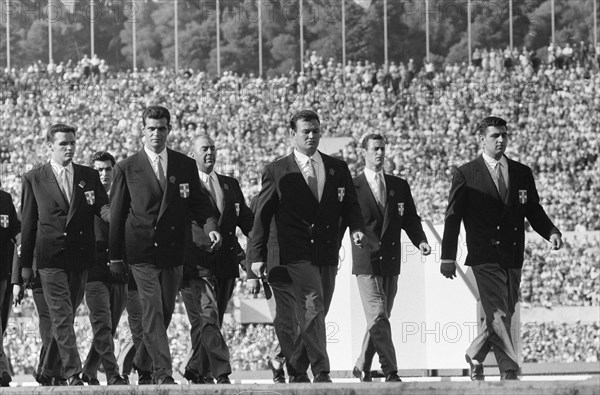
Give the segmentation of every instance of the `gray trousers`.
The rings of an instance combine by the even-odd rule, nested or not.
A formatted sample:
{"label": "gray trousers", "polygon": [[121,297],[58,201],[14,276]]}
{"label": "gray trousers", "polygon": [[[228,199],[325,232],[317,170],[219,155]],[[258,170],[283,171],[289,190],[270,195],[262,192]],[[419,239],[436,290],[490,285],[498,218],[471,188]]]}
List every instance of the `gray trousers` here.
{"label": "gray trousers", "polygon": [[143,345],[142,309],[137,289],[129,289],[127,295],[127,302],[128,322],[134,347],[134,356],[130,363],[126,357],[123,368],[123,373],[129,375],[133,367],[132,364],[136,367],[145,366],[152,366],[152,362],[146,348]]}
{"label": "gray trousers", "polygon": [[220,330],[221,325],[217,300],[216,281],[214,277],[203,277],[190,280],[190,287],[180,289],[191,326],[192,354],[185,369],[204,377],[208,376],[210,371],[215,377],[231,374],[230,355],[228,347]]}
{"label": "gray trousers", "polygon": [[326,347],[327,343],[325,322],[325,318],[330,306],[335,286],[335,279],[337,272],[337,266],[320,266],[314,265],[309,261],[296,261],[285,265],[292,280],[297,306],[297,317],[300,328],[300,335],[295,344],[291,364],[297,373],[306,373],[309,363],[314,376],[320,373],[330,373],[330,365]]}
{"label": "gray trousers", "polygon": [[[0,280],[0,325],[1,331],[0,333],[3,337],[6,327],[8,321],[8,317],[12,302],[12,285],[10,285],[8,279]],[[9,362],[7,357],[0,341],[0,375],[5,372],[9,374]]]}
{"label": "gray trousers", "polygon": [[43,375],[47,377],[63,377],[62,364],[59,353],[55,353],[51,359],[47,352],[53,339],[52,332],[52,325],[49,310],[41,287],[37,287],[32,289],[34,303],[38,314],[39,324],[39,331],[42,342],[42,346],[40,350],[38,366],[35,373],[39,376]]}
{"label": "gray trousers", "polygon": [[483,362],[492,345],[500,372],[519,369],[517,354],[513,346],[511,332],[512,317],[518,300],[521,277],[521,269],[508,269],[494,263],[479,264],[472,267],[480,295],[482,305],[485,315],[485,320],[480,334],[476,337],[467,351],[467,355],[472,359]]}
{"label": "gray trousers", "polygon": [[[56,268],[43,268],[38,270],[42,285],[45,300],[47,304],[52,325],[53,338],[46,355],[46,360],[59,352],[66,379],[83,372],[77,345],[77,341],[74,329],[74,319],[75,313],[83,298],[88,270],[80,271],[68,271]],[[46,367],[52,365],[47,363]]]}
{"label": "gray trousers", "polygon": [[363,341],[360,354],[356,363],[356,367],[365,372],[370,372],[375,352],[379,355],[380,361],[384,375],[397,372],[397,363],[395,349],[392,339],[391,326],[389,320],[397,290],[398,276],[357,275],[358,287],[367,323],[367,329]]}
{"label": "gray trousers", "polygon": [[143,263],[131,265],[131,269],[138,288],[138,293],[142,310],[143,342],[140,348],[145,348],[149,355],[153,366],[148,366],[148,361],[138,361],[146,366],[140,366],[136,364],[138,368],[148,371],[154,371],[154,376],[157,381],[172,374],[172,363],[167,332],[174,310],[176,297],[179,290],[183,272],[183,266],[167,267],[159,267],[152,264]]}
{"label": "gray trousers", "polygon": [[89,378],[97,378],[97,370],[101,361],[108,381],[114,376],[119,374],[118,366],[114,352],[114,343],[113,339],[116,332],[121,315],[125,308],[127,300],[127,284],[119,283],[110,283],[98,281],[86,282],[86,300],[89,311],[89,316],[93,334],[93,341],[84,364],[83,371]]}
{"label": "gray trousers", "polygon": [[290,362],[293,356],[295,343],[300,336],[299,329],[299,325],[296,313],[297,304],[293,288],[291,283],[274,282],[269,283],[273,292],[274,303],[269,303],[275,332],[278,339],[278,346],[276,350],[272,350],[271,358],[278,360],[285,359],[286,367],[290,376],[295,376],[296,372]]}

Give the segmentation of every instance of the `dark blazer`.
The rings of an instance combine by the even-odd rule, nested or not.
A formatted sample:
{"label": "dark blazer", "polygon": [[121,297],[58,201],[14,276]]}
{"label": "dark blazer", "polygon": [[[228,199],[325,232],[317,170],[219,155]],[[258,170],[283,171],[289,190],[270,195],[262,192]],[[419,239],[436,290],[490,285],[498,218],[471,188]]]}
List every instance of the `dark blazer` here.
{"label": "dark blazer", "polygon": [[[221,248],[213,253],[208,253],[207,249],[211,244],[209,237],[196,221],[192,222],[191,232],[188,233],[188,239],[191,235],[191,240],[187,243],[186,248],[184,272],[184,279],[188,274],[195,278],[199,277],[214,276],[221,278],[234,278],[239,276],[238,240],[236,234],[236,227],[240,228],[247,237],[254,223],[254,215],[246,203],[238,181],[234,178],[216,174],[223,193],[224,203],[224,209],[220,216],[218,224],[223,239]],[[213,209],[218,212],[217,206],[210,193],[206,191]]]}
{"label": "dark blazer", "polygon": [[0,280],[9,279],[12,271],[12,267],[14,246],[17,241],[16,238],[21,230],[21,223],[18,217],[10,194],[0,190],[0,244],[1,248],[0,253]]}
{"label": "dark blazer", "polygon": [[70,206],[64,197],[55,178],[51,165],[48,163],[23,175],[22,196],[22,205],[21,267],[31,268],[33,264],[34,250],[38,269],[47,268],[59,268],[67,270],[85,270],[95,263],[94,215],[103,216],[107,221],[109,216],[108,197],[101,182],[97,171],[89,167],[73,164],[73,192]]}
{"label": "dark blazer", "polygon": [[456,259],[461,220],[465,225],[468,252],[465,264],[471,266],[486,263],[497,263],[506,268],[521,268],[523,264],[525,238],[524,233],[524,219],[526,218],[537,233],[548,240],[553,233],[561,234],[548,217],[539,202],[539,197],[530,168],[518,162],[508,159],[509,189],[509,196],[507,205],[502,201],[482,155],[476,159],[455,170],[446,213],[444,233],[442,244],[442,259]]}
{"label": "dark blazer", "polygon": [[421,225],[421,219],[417,213],[413,198],[408,183],[403,179],[389,175],[384,176],[387,194],[385,210],[382,214],[363,172],[353,180],[365,225],[365,233],[368,239],[369,247],[361,249],[352,244],[353,274],[375,275],[388,276],[400,274],[401,258],[401,229],[405,230],[411,241],[417,248],[421,242],[428,241]]}
{"label": "dark blazer", "polygon": [[185,241],[186,222],[190,215],[199,223],[205,226],[205,232],[217,230],[216,214],[206,194],[202,191],[196,162],[184,154],[168,149],[167,185],[165,193],[161,194],[160,187],[144,149],[117,164],[114,169],[114,179],[111,189],[111,202],[109,240],[109,256],[111,260],[123,259],[126,255],[128,264],[149,263],[164,267],[183,265]]}
{"label": "dark blazer", "polygon": [[96,251],[96,259],[95,263],[88,271],[87,282],[101,281],[102,282],[112,282],[112,277],[110,273],[108,251],[109,224],[97,216],[94,219],[94,225],[96,241],[95,245]]}
{"label": "dark blazer", "polygon": [[337,265],[340,245],[340,218],[350,227],[351,231],[363,230],[364,226],[351,176],[346,163],[342,161],[321,153],[325,169],[326,178],[322,196],[320,202],[313,196],[292,153],[289,155],[266,166],[262,178],[262,188],[259,195],[252,234],[248,244],[247,263],[258,262],[267,262],[267,245],[272,218],[275,217],[278,234],[281,264],[287,264],[294,261],[307,260],[316,265]]}

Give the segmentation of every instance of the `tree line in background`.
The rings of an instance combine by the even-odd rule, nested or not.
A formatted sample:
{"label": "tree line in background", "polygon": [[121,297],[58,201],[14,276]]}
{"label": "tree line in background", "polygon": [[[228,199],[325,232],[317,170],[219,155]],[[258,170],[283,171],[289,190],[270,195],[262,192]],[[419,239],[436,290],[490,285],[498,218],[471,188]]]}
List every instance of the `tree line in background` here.
{"label": "tree line in background", "polygon": [[[95,0],[95,52],[115,69],[130,68],[132,63],[132,18],[136,17],[137,67],[173,67],[175,55],[174,24],[174,0]],[[6,65],[6,22],[10,19],[11,60],[14,67],[25,67],[38,60],[48,61],[48,13],[53,21],[53,55],[55,63],[81,59],[86,54],[90,57],[90,0],[62,0],[62,4],[48,7],[48,0],[10,0],[10,18],[6,17],[6,4],[2,5],[2,20],[0,34],[0,62]],[[224,69],[242,73],[258,73],[258,17],[257,0],[220,0],[221,16],[221,64]],[[298,0],[262,0],[263,67],[268,76],[285,73],[300,66],[299,24]],[[216,42],[216,0],[178,0],[179,66],[215,73],[217,65]],[[467,61],[467,0],[430,0],[430,50],[433,62],[438,65]],[[405,63],[411,58],[421,65],[426,55],[425,6],[423,0],[388,0],[389,60]],[[380,63],[384,62],[384,47],[383,0],[358,3],[346,0],[346,47],[348,60],[368,60]],[[342,61],[342,24],[340,0],[304,0],[304,35],[305,49],[338,62]],[[514,46],[541,51],[548,46],[551,38],[551,0],[513,0],[513,18]],[[506,48],[509,43],[509,0],[472,0],[472,48]],[[562,45],[567,42],[593,42],[593,0],[555,0],[556,43]]]}

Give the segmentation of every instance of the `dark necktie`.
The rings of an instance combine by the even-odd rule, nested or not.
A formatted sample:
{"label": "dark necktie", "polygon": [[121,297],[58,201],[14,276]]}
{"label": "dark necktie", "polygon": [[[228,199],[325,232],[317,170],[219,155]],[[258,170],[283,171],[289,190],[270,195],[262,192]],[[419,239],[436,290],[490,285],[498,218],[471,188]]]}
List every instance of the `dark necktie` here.
{"label": "dark necktie", "polygon": [[318,183],[315,169],[313,163],[314,161],[310,157],[309,162],[307,168],[308,181],[308,185],[314,197],[319,201],[318,187]]}
{"label": "dark necktie", "polygon": [[158,179],[160,188],[163,193],[164,191],[166,182],[166,178],[162,164],[162,159],[160,155],[158,155],[157,158]]}

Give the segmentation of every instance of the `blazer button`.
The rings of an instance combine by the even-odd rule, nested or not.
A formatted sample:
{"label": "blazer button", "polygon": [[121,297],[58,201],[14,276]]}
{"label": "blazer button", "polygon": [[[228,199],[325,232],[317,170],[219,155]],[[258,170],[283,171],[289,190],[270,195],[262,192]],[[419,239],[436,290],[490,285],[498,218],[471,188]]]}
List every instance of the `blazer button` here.
{"label": "blazer button", "polygon": [[495,244],[496,245],[500,245],[501,244],[500,241],[496,241]]}
{"label": "blazer button", "polygon": [[383,260],[383,256],[379,256],[381,257],[378,259]]}
{"label": "blazer button", "polygon": [[[395,242],[392,242],[392,246],[396,245],[395,244]],[[380,242],[380,244],[381,244],[381,243]]]}
{"label": "blazer button", "polygon": [[495,229],[500,230],[500,226],[496,226],[498,227]]}
{"label": "blazer button", "polygon": [[312,244],[314,244],[314,239],[311,239],[310,242]]}
{"label": "blazer button", "polygon": [[63,232],[63,236],[67,236],[67,235],[66,231],[64,234]]}
{"label": "blazer button", "polygon": [[518,244],[515,242],[513,242],[513,246],[516,246]]}
{"label": "blazer button", "polygon": [[518,230],[516,226],[514,229],[514,231],[517,231]]}
{"label": "blazer button", "polygon": [[233,251],[234,249],[234,247],[231,247],[230,250]]}
{"label": "blazer button", "polygon": [[157,230],[157,227],[155,225],[154,230]]}
{"label": "blazer button", "polygon": [[392,260],[395,260],[396,258],[397,257],[392,257]]}
{"label": "blazer button", "polygon": [[80,231],[79,234],[82,235],[83,233],[83,231]]}
{"label": "blazer button", "polygon": [[329,229],[331,227],[328,225],[326,225],[326,229]]}
{"label": "blazer button", "polygon": [[229,232],[229,235],[233,235],[233,232]]}
{"label": "blazer button", "polygon": [[159,245],[155,242],[154,245],[156,247]]}
{"label": "blazer button", "polygon": [[171,226],[171,229],[172,231],[176,229],[175,228],[174,226]]}

